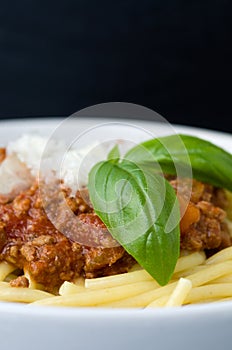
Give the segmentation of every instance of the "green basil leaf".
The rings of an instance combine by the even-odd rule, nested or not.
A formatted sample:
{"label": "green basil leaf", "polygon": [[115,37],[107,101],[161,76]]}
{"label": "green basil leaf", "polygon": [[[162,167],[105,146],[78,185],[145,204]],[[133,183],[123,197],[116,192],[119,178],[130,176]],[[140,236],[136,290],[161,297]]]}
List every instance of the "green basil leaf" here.
{"label": "green basil leaf", "polygon": [[118,145],[115,145],[108,154],[107,159],[107,160],[115,162],[118,162],[120,158],[120,154]]}
{"label": "green basil leaf", "polygon": [[179,254],[180,240],[179,223],[180,217],[179,208],[175,192],[169,183],[161,176],[153,171],[142,168],[134,163],[124,160],[119,163],[108,161],[101,162],[94,166],[90,172],[88,186],[91,201],[97,214],[105,224],[112,235],[137,261],[144,268],[157,280],[160,285],[165,285],[170,279],[173,273]]}
{"label": "green basil leaf", "polygon": [[197,180],[211,184],[215,186],[227,189],[232,192],[232,155],[221,148],[208,141],[193,136],[185,135],[172,135],[165,137],[154,139],[141,143],[130,150],[125,156],[125,158],[132,161],[136,161],[137,164],[147,164],[148,168],[153,163],[154,167],[161,169],[163,173],[170,174],[176,174],[177,167],[184,176],[189,171],[191,166],[193,177]]}

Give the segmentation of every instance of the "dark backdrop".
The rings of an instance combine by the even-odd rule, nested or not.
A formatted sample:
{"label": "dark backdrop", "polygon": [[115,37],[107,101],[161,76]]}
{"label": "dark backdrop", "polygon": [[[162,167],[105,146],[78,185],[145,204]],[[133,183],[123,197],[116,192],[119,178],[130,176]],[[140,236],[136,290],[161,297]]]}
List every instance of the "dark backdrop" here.
{"label": "dark backdrop", "polygon": [[231,16],[232,4],[231,0],[145,0],[141,1],[131,0],[106,1],[70,0],[20,0],[1,1],[0,12],[0,116],[4,118],[28,116],[67,116],[81,108],[98,103],[113,101],[133,102],[154,109],[171,122],[207,127],[232,132],[231,120],[231,85],[232,81]]}

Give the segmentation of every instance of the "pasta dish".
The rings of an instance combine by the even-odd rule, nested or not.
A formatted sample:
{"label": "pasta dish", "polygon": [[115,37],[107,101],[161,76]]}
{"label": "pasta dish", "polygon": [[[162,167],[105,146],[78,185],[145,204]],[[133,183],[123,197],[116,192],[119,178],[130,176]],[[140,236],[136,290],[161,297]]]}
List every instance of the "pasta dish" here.
{"label": "pasta dish", "polygon": [[[171,171],[164,174],[162,178],[167,183],[167,190],[177,194],[180,214],[178,248],[173,248],[178,256],[170,276],[165,282],[153,277],[140,255],[133,254],[133,246],[114,235],[114,230],[96,207],[91,182],[74,189],[68,180],[67,172],[63,174],[63,178],[53,179],[52,189],[43,194],[43,184],[47,183],[44,178],[39,182],[36,168],[33,164],[37,162],[33,154],[30,160],[24,151],[26,142],[36,143],[32,136],[28,135],[0,150],[0,301],[28,303],[32,305],[42,305],[92,307],[128,307],[151,308],[169,306],[177,306],[232,299],[232,251],[231,194],[228,187],[215,183],[203,181],[193,172],[193,179],[179,177]],[[111,152],[113,160],[118,159],[118,153]],[[167,249],[169,243],[163,243],[162,250]]]}

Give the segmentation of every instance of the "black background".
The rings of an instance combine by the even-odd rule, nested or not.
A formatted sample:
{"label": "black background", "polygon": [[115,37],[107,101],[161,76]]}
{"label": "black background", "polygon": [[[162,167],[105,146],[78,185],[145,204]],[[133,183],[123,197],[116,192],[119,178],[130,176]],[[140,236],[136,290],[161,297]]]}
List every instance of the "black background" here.
{"label": "black background", "polygon": [[140,104],[155,110],[171,122],[227,131],[232,133],[231,112],[232,56],[231,40],[232,28],[232,2],[224,0],[199,1],[185,0],[149,0],[137,1],[133,0],[103,1],[68,0],[64,1],[24,0],[1,1],[0,14],[0,117],[5,118],[49,116],[67,116],[82,108],[98,103],[116,101],[130,102]]}

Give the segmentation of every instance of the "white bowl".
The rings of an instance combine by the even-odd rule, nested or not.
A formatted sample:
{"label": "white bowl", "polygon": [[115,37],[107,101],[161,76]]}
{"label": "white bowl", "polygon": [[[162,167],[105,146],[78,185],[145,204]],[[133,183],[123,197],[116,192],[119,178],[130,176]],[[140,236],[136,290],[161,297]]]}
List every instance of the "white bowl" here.
{"label": "white bowl", "polygon": [[[181,348],[189,350],[202,349],[218,350],[220,347],[224,349],[231,349],[232,302],[227,302],[189,306],[177,308],[155,309],[120,309],[45,307],[3,302],[0,305],[0,339],[1,349],[11,349],[34,350],[49,349],[62,350],[66,348],[70,350],[75,349],[93,350],[108,349],[112,350],[127,349],[139,350],[144,349],[155,349],[176,350]],[[107,135],[113,138],[121,138],[125,137],[133,142],[149,138],[150,132],[156,136],[170,134],[173,128],[178,132],[194,135],[207,139],[232,152],[232,136],[224,133],[188,127],[164,125],[158,123],[128,120],[128,121],[111,120],[109,125],[93,128],[89,135],[91,140],[96,132],[100,140]],[[61,121],[60,119],[45,120],[27,120],[1,121],[0,138],[1,145],[5,145],[9,140],[13,140],[24,133],[33,132],[48,136]],[[86,130],[100,124],[106,124],[110,121],[106,119],[79,119],[75,123],[75,133],[67,127],[56,133],[68,140],[78,134],[78,142],[84,142],[85,137],[79,137]]]}

